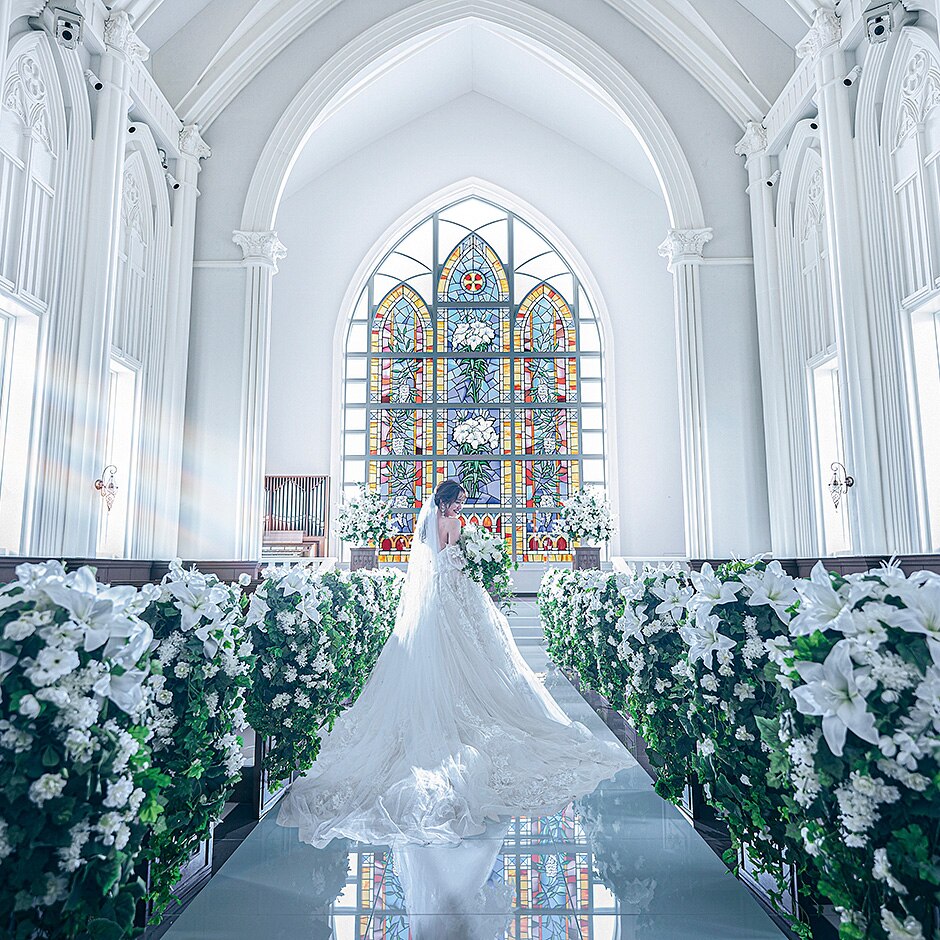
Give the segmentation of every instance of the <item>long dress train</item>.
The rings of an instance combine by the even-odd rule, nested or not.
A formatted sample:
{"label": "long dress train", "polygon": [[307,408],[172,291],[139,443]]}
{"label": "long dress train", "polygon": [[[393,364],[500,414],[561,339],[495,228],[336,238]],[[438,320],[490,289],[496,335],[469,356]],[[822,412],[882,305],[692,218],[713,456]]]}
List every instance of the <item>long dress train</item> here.
{"label": "long dress train", "polygon": [[324,737],[318,759],[310,771],[291,786],[278,815],[279,824],[298,828],[301,840],[322,847],[338,836],[371,843],[454,843],[485,830],[487,821],[517,815],[547,815],[555,812],[631,763],[627,751],[616,743],[599,741],[582,725],[567,718],[520,655],[507,622],[485,591],[465,574],[462,549],[453,545],[437,549],[437,519],[422,513],[396,626],[359,698]]}

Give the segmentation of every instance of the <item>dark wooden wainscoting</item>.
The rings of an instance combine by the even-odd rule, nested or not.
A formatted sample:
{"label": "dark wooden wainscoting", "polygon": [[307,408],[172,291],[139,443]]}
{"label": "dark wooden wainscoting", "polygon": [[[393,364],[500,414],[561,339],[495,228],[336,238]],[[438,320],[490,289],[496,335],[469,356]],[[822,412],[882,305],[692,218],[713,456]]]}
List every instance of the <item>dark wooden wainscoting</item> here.
{"label": "dark wooden wainscoting", "polygon": [[[170,562],[165,560],[138,560],[99,558],[60,558],[69,571],[85,566],[95,567],[98,579],[101,583],[116,585],[130,585],[138,588],[149,583],[158,584],[169,571]],[[206,574],[213,574],[226,583],[235,581],[243,574],[248,574],[255,583],[261,565],[256,561],[200,561],[183,561],[184,568],[194,566]],[[0,556],[0,583],[8,583],[16,579],[15,569],[18,565],[26,563],[39,564],[47,561],[49,557]]]}
{"label": "dark wooden wainscoting", "polygon": [[[817,562],[822,561],[827,570],[843,575],[858,573],[878,568],[890,561],[892,556],[884,555],[872,555],[868,556],[838,556],[818,558],[777,558],[786,572],[793,577],[808,578]],[[893,556],[905,575],[924,570],[940,573],[940,554],[919,554],[911,555]],[[691,559],[690,564],[693,569],[698,569],[706,562],[715,567],[728,562],[730,559]]]}

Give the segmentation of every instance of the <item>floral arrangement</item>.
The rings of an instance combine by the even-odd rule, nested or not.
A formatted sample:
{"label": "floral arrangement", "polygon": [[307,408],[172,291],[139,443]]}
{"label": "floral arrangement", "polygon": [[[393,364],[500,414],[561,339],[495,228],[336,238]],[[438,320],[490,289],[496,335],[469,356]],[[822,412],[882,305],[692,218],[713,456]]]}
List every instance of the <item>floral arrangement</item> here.
{"label": "floral arrangement", "polygon": [[614,521],[609,503],[600,492],[594,489],[583,489],[577,491],[564,501],[560,519],[560,528],[568,536],[569,540],[584,543],[605,543],[610,539],[614,531]]}
{"label": "floral arrangement", "polygon": [[243,763],[242,740],[237,734],[245,725],[245,692],[249,685],[253,657],[244,624],[244,586],[249,576],[242,575],[242,584],[224,584],[215,576],[184,570],[177,560],[159,587],[159,592],[142,615],[158,641],[153,674],[148,681],[155,699],[153,761],[171,780],[165,792],[166,808],[146,843],[146,855],[152,862],[150,898],[158,915],[170,900],[170,891],[201,841],[208,838],[240,776]]}
{"label": "floral arrangement", "polygon": [[691,593],[688,574],[676,566],[654,568],[647,565],[635,580],[623,584],[624,607],[617,624],[616,658],[620,669],[625,710],[646,742],[650,761],[657,769],[656,791],[665,798],[676,802],[680,799],[689,775],[689,761],[695,749],[686,721],[690,691],[687,649],[679,630],[686,620],[685,604]]}
{"label": "floral arrangement", "polygon": [[463,528],[458,543],[462,551],[464,559],[464,570],[469,577],[483,586],[498,605],[507,605],[512,595],[511,572],[519,567],[512,559],[504,539],[477,525],[469,524]]}
{"label": "floral arrangement", "polygon": [[67,573],[59,562],[17,567],[17,580],[0,589],[0,787],[5,799],[0,814],[0,932],[10,938],[111,938],[132,934],[136,904],[146,889],[133,870],[146,833],[161,814],[161,790],[167,781],[150,763],[148,718],[151,690],[146,681],[152,629],[139,617],[151,597],[130,587],[99,586],[90,567]]}
{"label": "floral arrangement", "polygon": [[779,736],[786,750],[795,802],[803,813],[802,838],[817,868],[820,887],[842,913],[842,940],[914,940],[935,936],[940,879],[940,830],[937,821],[940,792],[940,576],[923,572],[907,578],[894,566],[845,578],[829,574],[818,563],[810,580],[796,583],[801,605],[791,624],[792,650],[780,652],[788,668],[794,708],[781,714]]}
{"label": "floral arrangement", "polygon": [[709,564],[691,575],[694,592],[683,598],[689,616],[679,633],[688,645],[688,677],[690,681],[689,725],[698,746],[691,762],[710,802],[726,821],[735,847],[727,860],[745,851],[750,870],[776,881],[775,902],[782,910],[790,883],[786,862],[796,862],[802,871],[806,861],[800,841],[794,838],[782,791],[787,782],[775,753],[779,728],[778,714],[787,703],[787,693],[779,683],[779,657],[793,609],[799,599],[794,581],[776,561],[733,562],[714,571]]}
{"label": "floral arrangement", "polygon": [[[803,899],[829,898],[841,913],[841,940],[926,940],[937,937],[937,901],[940,884],[940,830],[937,826],[940,776],[940,577],[923,572],[907,578],[895,567],[842,578],[817,565],[810,580],[791,580],[776,562],[735,562],[714,572],[708,565],[690,576],[674,570],[646,570],[633,586],[625,579],[614,594],[611,576],[584,572],[548,574],[539,598],[553,659],[617,703],[617,685],[637,730],[656,748],[667,748],[656,789],[674,797],[684,779],[683,761],[690,763],[706,785],[706,792],[759,872],[779,874],[784,865],[797,864]],[[599,649],[616,641],[617,656],[606,672]],[[621,641],[610,635],[611,618],[618,618]],[[807,924],[793,924],[800,936],[809,936]]]}
{"label": "floral arrangement", "polygon": [[320,748],[319,729],[329,726],[347,702],[357,696],[394,624],[401,577],[398,572],[347,575],[343,572],[313,573],[303,565],[289,568],[268,568],[248,607],[247,622],[256,656],[247,710],[248,720],[257,733],[272,739],[264,765],[275,787],[289,779],[293,772],[310,769]]}
{"label": "floral arrangement", "polygon": [[341,540],[351,545],[366,545],[371,542],[378,544],[387,534],[392,524],[393,504],[383,498],[379,492],[360,487],[354,493],[346,498],[340,507],[337,522],[337,531]]}

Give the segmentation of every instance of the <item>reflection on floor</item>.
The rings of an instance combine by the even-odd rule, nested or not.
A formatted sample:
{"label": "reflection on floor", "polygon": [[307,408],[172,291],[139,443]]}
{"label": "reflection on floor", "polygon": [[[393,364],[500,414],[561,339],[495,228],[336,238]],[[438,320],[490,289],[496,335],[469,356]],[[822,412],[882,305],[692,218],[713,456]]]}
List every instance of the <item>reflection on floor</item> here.
{"label": "reflection on floor", "polygon": [[[274,811],[260,823],[166,933],[168,940],[316,940],[335,937],[339,940],[478,940],[503,936],[521,940],[632,938],[651,940],[779,940],[783,935],[747,891],[728,871],[677,810],[655,796],[648,776],[637,764],[553,817],[511,819],[492,826],[484,835],[455,847],[412,847],[400,850],[337,841],[320,851],[298,842],[295,831],[278,827]],[[614,737],[572,686],[548,661],[541,644],[533,604],[518,605],[513,625],[523,653],[565,711],[599,736]]]}

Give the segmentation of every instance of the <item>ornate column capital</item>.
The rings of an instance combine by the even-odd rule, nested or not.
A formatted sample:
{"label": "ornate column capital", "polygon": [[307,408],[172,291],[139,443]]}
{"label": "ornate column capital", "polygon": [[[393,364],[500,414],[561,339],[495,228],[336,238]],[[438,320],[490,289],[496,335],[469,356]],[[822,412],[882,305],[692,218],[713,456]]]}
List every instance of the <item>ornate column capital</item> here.
{"label": "ornate column capital", "polygon": [[182,154],[194,157],[198,160],[207,159],[212,156],[212,150],[203,139],[197,124],[189,124],[182,128],[179,135],[179,147]]}
{"label": "ornate column capital", "polygon": [[679,264],[701,262],[705,246],[714,237],[714,231],[711,227],[700,229],[672,229],[659,247],[659,254],[667,259],[670,271],[674,270]]}
{"label": "ornate column capital", "polygon": [[104,32],[104,42],[107,47],[121,55],[129,61],[137,60],[145,61],[149,58],[150,52],[149,47],[141,41],[133,27],[129,15],[124,11],[119,11],[111,14],[105,23]]}
{"label": "ornate column capital", "polygon": [[235,231],[233,235],[233,241],[242,249],[246,265],[254,265],[270,267],[275,274],[278,270],[278,263],[287,255],[287,249],[280,241],[276,232],[257,232]]}
{"label": "ornate column capital", "polygon": [[796,47],[796,52],[799,58],[814,61],[827,49],[839,43],[842,37],[842,27],[840,15],[834,11],[820,8],[816,10],[813,25],[805,37]]}
{"label": "ornate column capital", "polygon": [[768,141],[766,128],[761,121],[751,121],[746,125],[744,135],[735,147],[735,154],[745,157],[748,162],[753,157],[762,153],[767,149]]}

